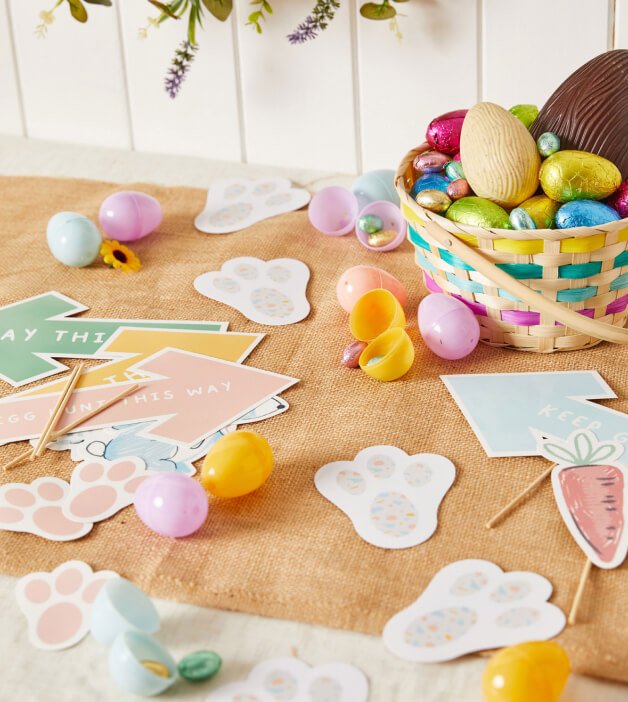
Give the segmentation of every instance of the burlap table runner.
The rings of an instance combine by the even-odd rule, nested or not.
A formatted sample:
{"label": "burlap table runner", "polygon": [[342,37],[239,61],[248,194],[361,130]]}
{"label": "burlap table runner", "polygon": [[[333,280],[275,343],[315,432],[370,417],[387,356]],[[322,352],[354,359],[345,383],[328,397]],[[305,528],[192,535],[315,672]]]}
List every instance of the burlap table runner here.
{"label": "burlap table runner", "polygon": [[[439,378],[440,373],[467,373],[598,369],[621,399],[606,404],[628,412],[628,349],[603,344],[591,350],[545,356],[481,347],[467,359],[454,363],[442,361],[426,350],[418,336],[415,311],[424,292],[409,243],[389,254],[370,253],[351,236],[336,240],[314,232],[304,212],[292,213],[227,236],[207,236],[195,230],[192,219],[205,203],[202,190],[136,185],[160,199],[165,215],[160,231],[134,246],[144,265],[141,273],[126,275],[98,264],[82,271],[64,267],[51,257],[44,238],[47,219],[59,210],[74,210],[96,219],[99,204],[116,186],[96,182],[34,178],[0,178],[0,304],[54,289],[87,305],[91,317],[229,320],[234,331],[260,331],[268,333],[247,363],[302,379],[284,394],[290,411],[255,426],[275,448],[276,468],[271,480],[259,492],[235,501],[212,501],[208,521],[197,535],[177,541],[159,537],[144,528],[130,508],[99,524],[84,539],[56,544],[31,535],[0,532],[0,571],[18,576],[37,569],[50,570],[68,558],[84,559],[96,569],[115,569],[154,596],[379,634],[390,616],[413,601],[441,567],[455,560],[474,557],[492,560],[505,570],[535,570],[554,584],[553,602],[567,612],[585,559],[565,527],[555,505],[549,481],[498,528],[487,532],[484,522],[548,465],[542,458],[488,459]],[[410,452],[437,452],[450,458],[457,467],[457,480],[441,506],[437,534],[420,546],[400,551],[385,551],[366,544],[356,535],[347,517],[315,491],[313,473],[329,460],[352,459],[359,450],[373,444],[392,444]],[[380,265],[403,281],[408,290],[409,333],[416,343],[417,357],[412,371],[401,381],[385,384],[340,367],[339,356],[350,339],[346,315],[335,300],[335,284],[341,272],[356,264]],[[240,255],[299,258],[313,271],[308,294],[313,309],[308,319],[294,326],[267,329],[250,322],[234,310],[198,295],[191,284],[196,276]],[[613,571],[592,570],[577,627],[568,627],[558,640],[567,647],[576,672],[628,681],[628,574],[626,565]],[[44,474],[69,479],[73,465],[66,453],[47,452],[42,459],[0,478],[28,482]],[[3,460],[15,455],[22,445],[2,449]],[[13,391],[2,382],[1,395]]]}

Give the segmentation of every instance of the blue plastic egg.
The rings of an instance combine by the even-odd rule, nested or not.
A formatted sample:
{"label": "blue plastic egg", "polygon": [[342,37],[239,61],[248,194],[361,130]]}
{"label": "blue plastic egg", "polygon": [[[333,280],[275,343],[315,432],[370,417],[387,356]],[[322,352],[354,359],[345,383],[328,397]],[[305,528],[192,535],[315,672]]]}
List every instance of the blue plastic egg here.
{"label": "blue plastic egg", "polygon": [[439,174],[428,174],[422,176],[415,181],[411,193],[413,197],[420,191],[429,189],[434,190],[438,190],[445,192],[450,182],[448,178]]}
{"label": "blue plastic egg", "polygon": [[351,189],[358,201],[360,210],[372,202],[382,200],[386,200],[399,207],[400,201],[394,185],[395,171],[390,169],[381,169],[379,170],[370,171],[357,178],[352,184]]}
{"label": "blue plastic egg", "polygon": [[74,267],[84,267],[90,265],[98,256],[102,242],[101,234],[95,224],[85,216],[75,212],[59,212],[49,220],[46,232],[47,243],[52,254],[57,260],[66,265]]}
{"label": "blue plastic egg", "polygon": [[592,200],[573,200],[561,206],[556,215],[556,227],[560,229],[565,229],[577,227],[593,227],[613,221],[619,220],[620,216],[615,210],[604,203]]}

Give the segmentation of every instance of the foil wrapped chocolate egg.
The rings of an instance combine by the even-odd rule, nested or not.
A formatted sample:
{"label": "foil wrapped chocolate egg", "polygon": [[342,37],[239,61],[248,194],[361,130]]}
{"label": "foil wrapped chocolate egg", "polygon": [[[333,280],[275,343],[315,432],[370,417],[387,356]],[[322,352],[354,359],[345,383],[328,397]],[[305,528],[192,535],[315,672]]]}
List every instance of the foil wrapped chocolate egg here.
{"label": "foil wrapped chocolate egg", "polygon": [[556,216],[556,226],[560,229],[565,229],[577,227],[593,227],[621,219],[614,209],[603,203],[593,200],[575,200],[566,203],[559,210]]}
{"label": "foil wrapped chocolate egg", "polygon": [[556,201],[563,202],[579,199],[600,200],[609,196],[617,190],[621,182],[621,174],[615,165],[606,159],[597,155],[581,151],[567,150],[555,153],[543,162],[539,175],[542,188],[546,195]]}
{"label": "foil wrapped chocolate egg", "polygon": [[383,230],[369,234],[367,238],[367,242],[369,246],[377,248],[387,246],[393,242],[399,235],[399,232],[389,229]]}
{"label": "foil wrapped chocolate egg", "polygon": [[519,230],[527,230],[536,229],[536,225],[533,219],[528,212],[520,207],[516,207],[510,212],[509,219],[514,229]]}
{"label": "foil wrapped chocolate egg", "polygon": [[538,137],[537,142],[537,147],[541,156],[545,158],[559,151],[561,146],[560,139],[557,135],[551,132],[545,132]]}
{"label": "foil wrapped chocolate egg", "polygon": [[509,112],[519,119],[527,129],[529,129],[540,112],[537,106],[532,104],[519,104],[510,108]]}
{"label": "foil wrapped chocolate egg", "polygon": [[341,363],[344,367],[354,369],[359,367],[359,359],[361,354],[367,346],[366,342],[358,341],[354,341],[343,350]]}
{"label": "foil wrapped chocolate egg", "polygon": [[368,234],[373,234],[378,232],[383,229],[383,222],[381,218],[376,215],[370,214],[365,214],[367,215],[360,216],[358,220],[358,227],[364,232]]}
{"label": "foil wrapped chocolate egg", "polygon": [[457,200],[464,197],[470,196],[472,192],[467,180],[463,178],[460,178],[449,183],[446,190],[446,193],[451,200]]}
{"label": "foil wrapped chocolate egg", "polygon": [[447,154],[456,154],[460,149],[460,138],[462,126],[468,110],[458,110],[446,113],[432,120],[429,125],[426,134],[426,140],[434,149]]}
{"label": "foil wrapped chocolate egg", "polygon": [[446,193],[439,190],[424,190],[418,193],[415,199],[418,205],[426,209],[439,214],[445,213],[451,204],[451,200]]}
{"label": "foil wrapped chocolate egg", "polygon": [[474,196],[470,196],[455,201],[449,208],[445,216],[451,220],[466,225],[485,228],[512,229],[512,225],[509,219],[508,213],[501,207],[495,203],[487,199]]}
{"label": "foil wrapped chocolate egg", "polygon": [[549,229],[555,227],[555,220],[556,214],[561,205],[545,195],[536,195],[520,204],[518,209],[524,210],[533,220],[537,229]]}
{"label": "foil wrapped chocolate egg", "polygon": [[450,161],[444,168],[446,176],[452,181],[465,178],[465,177],[461,161]]}
{"label": "foil wrapped chocolate egg", "polygon": [[434,150],[430,150],[416,156],[414,160],[413,165],[416,171],[426,174],[429,173],[437,173],[443,171],[444,167],[451,160],[449,155]]}
{"label": "foil wrapped chocolate egg", "polygon": [[438,174],[427,174],[417,179],[414,184],[411,191],[412,196],[415,197],[421,190],[434,189],[445,192],[450,181],[444,175]]}
{"label": "foil wrapped chocolate egg", "polygon": [[617,191],[611,196],[607,202],[608,205],[615,209],[622,218],[628,217],[628,180],[625,180],[619,187]]}

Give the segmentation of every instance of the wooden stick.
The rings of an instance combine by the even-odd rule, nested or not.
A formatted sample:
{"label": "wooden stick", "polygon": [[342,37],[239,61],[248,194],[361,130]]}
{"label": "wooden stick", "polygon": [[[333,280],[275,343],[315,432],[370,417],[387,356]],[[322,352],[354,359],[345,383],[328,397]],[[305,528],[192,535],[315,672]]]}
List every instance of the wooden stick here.
{"label": "wooden stick", "polygon": [[[51,435],[50,441],[54,440],[70,432],[75,428],[107,409],[125,397],[133,393],[140,388],[140,384],[135,384],[125,389],[113,398],[111,398],[98,407],[79,418],[67,426]],[[29,457],[33,452],[33,448],[30,448],[5,465],[3,469],[7,471],[13,468]]]}
{"label": "wooden stick", "polygon": [[518,506],[518,504],[524,500],[524,498],[548,476],[549,476],[555,466],[553,465],[548,468],[513,499],[501,510],[485,524],[487,529],[491,529],[500,521]]}
{"label": "wooden stick", "polygon": [[578,586],[568,618],[568,623],[571,625],[576,625],[578,612],[582,600],[585,587],[592,565],[592,561],[588,558],[587,558],[579,580]]}

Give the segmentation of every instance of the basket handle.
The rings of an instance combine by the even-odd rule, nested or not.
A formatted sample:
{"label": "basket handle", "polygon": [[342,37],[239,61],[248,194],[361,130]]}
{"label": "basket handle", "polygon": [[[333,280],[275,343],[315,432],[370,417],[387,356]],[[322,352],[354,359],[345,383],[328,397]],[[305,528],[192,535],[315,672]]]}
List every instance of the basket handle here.
{"label": "basket handle", "polygon": [[551,315],[563,324],[579,332],[598,339],[620,344],[628,344],[628,329],[615,326],[593,319],[569,309],[524,285],[494,264],[474,248],[469,246],[461,240],[434,222],[430,221],[423,224],[429,235],[440,246],[456,256],[491,280],[497,285],[528,304],[533,308]]}

